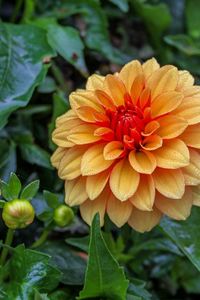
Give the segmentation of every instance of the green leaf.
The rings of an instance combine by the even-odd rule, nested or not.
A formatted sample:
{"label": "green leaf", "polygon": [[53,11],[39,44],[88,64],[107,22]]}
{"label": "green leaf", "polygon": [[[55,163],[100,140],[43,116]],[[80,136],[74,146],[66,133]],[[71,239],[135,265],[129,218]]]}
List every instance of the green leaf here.
{"label": "green leaf", "polygon": [[128,0],[110,0],[110,2],[111,2],[117,6],[124,12],[128,12],[129,8],[128,4]]}
{"label": "green leaf", "polygon": [[60,7],[54,9],[49,15],[52,16],[65,19],[66,17],[71,15],[78,14],[82,15],[83,19],[86,24],[86,33],[85,40],[87,47],[100,53],[107,59],[114,63],[119,64],[123,64],[132,58],[118,49],[112,46],[109,35],[107,18],[105,13],[101,6],[100,1],[88,0],[87,1],[83,0],[68,0],[66,4],[61,4]]}
{"label": "green leaf", "polygon": [[82,285],[84,281],[84,276],[86,268],[86,259],[83,258],[70,249],[65,243],[61,242],[55,242],[57,241],[49,242],[48,240],[48,242],[43,245],[45,246],[40,247],[40,251],[41,250],[48,254],[52,257],[52,261],[62,273],[61,282],[67,285]]}
{"label": "green leaf", "polygon": [[21,190],[21,183],[19,179],[15,173],[11,173],[8,184],[9,191],[10,195],[11,193],[12,199],[18,198],[19,194]]}
{"label": "green leaf", "polygon": [[156,5],[152,5],[142,0],[132,0],[131,4],[132,3],[137,13],[142,19],[146,26],[148,32],[149,32],[152,41],[156,47],[160,48],[161,40],[161,38],[165,30],[169,27],[171,20],[171,18],[169,10],[166,4],[162,3],[160,3]]}
{"label": "green leaf", "polygon": [[83,73],[86,77],[88,74],[87,69],[85,63],[84,56],[83,52],[84,46],[80,38],[79,33],[75,28],[56,25],[51,25],[48,27],[47,38],[48,36],[48,41],[52,48],[56,51],[65,59],[70,63],[76,67],[76,69]]}
{"label": "green leaf", "polygon": [[179,222],[166,218],[164,218],[160,225],[163,230],[173,241],[182,251],[189,259],[196,268],[200,271],[200,235],[199,226],[200,212],[200,208],[193,208],[191,216],[185,221],[179,221]]}
{"label": "green leaf", "polygon": [[2,161],[0,158],[0,178],[6,181],[8,180],[11,172],[15,172],[16,170],[16,147],[15,143],[11,142],[9,145],[7,142],[4,143],[0,141],[0,155],[2,159]]}
{"label": "green leaf", "polygon": [[99,297],[108,297],[109,299],[120,300],[126,300],[126,293],[128,286],[128,281],[125,277],[123,270],[118,264],[108,249],[104,240],[101,232],[100,227],[99,215],[96,215],[93,220],[91,230],[90,236],[89,255],[89,259],[86,274],[84,287],[79,296],[78,299],[85,299]]}
{"label": "green leaf", "polygon": [[39,180],[36,180],[32,182],[27,185],[22,191],[20,197],[21,199],[25,199],[30,200],[37,194],[39,187],[39,182],[40,184]]}
{"label": "green leaf", "polygon": [[0,208],[4,208],[3,207],[6,202],[4,200],[0,200]]}
{"label": "green leaf", "polygon": [[58,207],[60,203],[59,201],[59,197],[55,194],[48,191],[44,190],[43,195],[44,193],[44,197],[49,207],[53,208],[54,209]]}
{"label": "green leaf", "polygon": [[131,299],[130,300],[134,299],[133,296],[139,297],[135,299],[142,300],[149,300],[153,297],[151,295],[145,288],[146,283],[144,281],[136,279],[132,279],[129,286],[127,296],[127,300]]}
{"label": "green leaf", "polygon": [[199,16],[200,4],[199,0],[186,0],[186,11],[185,9],[186,15],[186,22],[188,30],[189,35],[194,38],[199,40],[200,36],[200,18]]}
{"label": "green leaf", "polygon": [[47,294],[40,294],[36,289],[35,291],[34,300],[49,300],[49,298]]}
{"label": "green leaf", "polygon": [[28,25],[17,25],[1,23],[0,30],[0,63],[1,67],[0,74],[0,128],[6,124],[8,116],[17,108],[26,106],[30,99],[35,88],[43,79],[47,71],[48,65],[43,63],[44,59],[55,55],[55,52],[50,47],[47,41],[45,31],[34,26]]}
{"label": "green leaf", "polygon": [[64,241],[68,244],[79,249],[80,249],[85,252],[88,253],[89,243],[89,236],[84,236],[86,237],[72,238],[68,238]]}
{"label": "green leaf", "polygon": [[58,284],[60,277],[60,272],[54,267],[49,263],[50,257],[46,254],[31,250],[25,249],[23,245],[19,245],[15,250],[9,263],[9,281],[5,285],[5,292],[7,292],[8,300],[15,299],[25,300],[29,299],[33,299],[34,294],[36,289],[41,293],[47,293],[55,289]]}
{"label": "green leaf", "polygon": [[6,199],[8,201],[12,200],[13,198],[10,192],[9,186],[6,182],[2,181],[0,181],[0,188],[1,194],[5,200]]}
{"label": "green leaf", "polygon": [[190,56],[195,55],[200,55],[200,44],[195,43],[195,42],[192,38],[188,36],[183,34],[178,34],[180,35],[169,35],[164,37],[165,42],[171,46],[175,47],[177,49],[185,54]]}
{"label": "green leaf", "polygon": [[27,144],[25,143],[20,145],[20,149],[22,154],[23,159],[30,163],[31,164],[36,164],[36,165],[50,169],[52,169],[52,167],[50,161],[50,154],[46,151],[38,146],[39,145],[31,144]]}
{"label": "green leaf", "polygon": [[51,77],[50,76],[46,76],[39,86],[38,88],[38,92],[43,93],[51,93],[55,91],[57,87],[56,84],[55,80]]}

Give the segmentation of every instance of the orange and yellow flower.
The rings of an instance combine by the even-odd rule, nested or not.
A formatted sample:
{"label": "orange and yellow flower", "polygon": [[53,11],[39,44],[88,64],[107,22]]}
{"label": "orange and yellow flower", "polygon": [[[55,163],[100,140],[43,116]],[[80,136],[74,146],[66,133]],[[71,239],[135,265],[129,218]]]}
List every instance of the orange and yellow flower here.
{"label": "orange and yellow flower", "polygon": [[155,59],[151,59],[143,64],[136,60],[125,65],[119,73],[105,76],[93,75],[88,79],[85,91],[80,89],[70,94],[70,101],[71,109],[57,119],[56,128],[53,133],[53,141],[58,147],[52,157],[52,163],[58,170],[59,177],[65,181],[65,201],[69,206],[80,205],[81,216],[89,225],[95,213],[99,212],[102,226],[105,212],[115,224],[120,227],[127,222],[136,230],[142,232],[151,230],[160,220],[163,214],[177,220],[185,220],[190,214],[192,205],[200,205],[200,87],[194,85],[194,80],[188,71],[180,71],[170,64],[161,68]]}

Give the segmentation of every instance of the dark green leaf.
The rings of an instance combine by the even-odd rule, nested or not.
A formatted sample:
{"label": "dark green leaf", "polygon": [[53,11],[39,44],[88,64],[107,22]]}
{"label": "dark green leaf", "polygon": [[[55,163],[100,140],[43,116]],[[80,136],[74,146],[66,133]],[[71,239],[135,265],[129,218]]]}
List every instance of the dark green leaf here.
{"label": "dark green leaf", "polygon": [[128,0],[111,0],[109,1],[116,5],[124,12],[128,12],[129,7],[128,4]]}
{"label": "dark green leaf", "polygon": [[135,298],[130,298],[134,296],[138,297],[138,300],[149,300],[153,297],[151,295],[145,288],[146,283],[143,281],[136,279],[132,279],[128,289],[128,299],[130,299],[131,300]]}
{"label": "dark green leaf", "polygon": [[165,40],[166,43],[174,47],[185,54],[190,56],[195,55],[200,55],[200,43],[198,46],[192,38],[188,36],[183,34],[178,34],[180,35],[173,35],[165,36],[164,40]]}
{"label": "dark green leaf", "polygon": [[45,31],[39,28],[29,25],[21,25],[5,24],[1,23],[0,30],[0,62],[1,66],[0,77],[0,128],[4,126],[7,121],[8,116],[17,108],[26,106],[32,94],[34,89],[43,79],[47,71],[48,65],[44,64],[43,60],[48,57],[52,56],[55,54],[47,43]]}
{"label": "dark green leaf", "polygon": [[8,184],[9,188],[9,193],[11,194],[12,198],[13,199],[18,198],[19,194],[21,190],[21,183],[19,179],[15,173],[11,173]]}
{"label": "dark green leaf", "polygon": [[9,270],[10,268],[9,277],[10,281],[5,284],[5,290],[8,296],[7,300],[19,299],[22,300],[33,299],[35,288],[41,293],[46,293],[52,291],[58,284],[60,277],[60,272],[54,267],[49,264],[50,257],[49,256],[39,252],[27,249],[25,249],[23,245],[19,245],[15,250],[9,264]]}
{"label": "dark green leaf", "polygon": [[80,294],[78,299],[85,299],[99,297],[108,297],[109,299],[122,300],[126,300],[126,293],[128,286],[128,280],[126,279],[123,271],[108,249],[104,240],[100,228],[100,224],[99,217],[100,216],[96,215],[92,223],[90,239],[89,254],[89,259],[86,274],[84,287]]}
{"label": "dark green leaf", "polygon": [[8,201],[12,200],[13,198],[11,193],[10,192],[9,185],[3,181],[0,181],[0,188],[1,194],[5,200],[6,199]]}
{"label": "dark green leaf", "polygon": [[[0,160],[0,178],[6,181],[8,180],[11,172],[15,172],[16,170],[16,147],[15,143],[11,142],[10,144],[6,143],[6,147],[4,148],[3,146],[1,149],[2,144],[0,141],[0,154],[2,158],[2,160]],[[2,155],[1,151],[4,152]]]}
{"label": "dark green leaf", "polygon": [[6,202],[4,200],[0,200],[0,208],[4,208],[3,207]]}
{"label": "dark green leaf", "polygon": [[55,91],[57,87],[56,84],[55,80],[51,77],[50,76],[46,76],[40,85],[39,84],[38,91],[41,93],[51,93]]}
{"label": "dark green leaf", "polygon": [[166,218],[164,218],[160,225],[161,227],[164,231],[183,252],[189,259],[198,270],[200,271],[200,235],[199,226],[200,212],[200,208],[193,208],[192,214],[191,215],[188,219],[187,221],[183,221],[177,222],[173,220]]}
{"label": "dark green leaf", "polygon": [[71,27],[64,27],[57,25],[51,25],[48,27],[48,31],[47,35],[49,43],[52,47],[54,49],[65,59],[70,63],[73,65],[80,71],[87,76],[87,69],[85,64],[83,51],[84,47],[77,30]]}
{"label": "dark green leaf", "polygon": [[200,4],[199,0],[186,0],[186,19],[188,31],[189,35],[191,35],[191,37],[198,39],[200,38],[200,15],[199,17]]}
{"label": "dark green leaf", "polygon": [[49,296],[48,298],[47,294],[40,294],[36,289],[35,291],[34,300],[49,300]]}
{"label": "dark green leaf", "polygon": [[21,199],[25,199],[30,200],[37,194],[39,187],[39,180],[36,180],[32,182],[27,185],[22,191],[20,197]]}
{"label": "dark green leaf", "polygon": [[61,282],[68,285],[82,285],[84,281],[84,277],[86,266],[86,260],[84,259],[73,251],[73,253],[67,245],[61,242],[57,242],[53,241],[55,242],[51,242],[45,243],[45,245],[39,250],[41,250],[48,254],[52,257],[52,261],[62,273]]}
{"label": "dark green leaf", "polygon": [[49,207],[53,208],[54,209],[58,207],[59,205],[59,197],[55,194],[45,190],[43,193],[44,195],[44,197]]}
{"label": "dark green leaf", "polygon": [[20,145],[20,149],[24,160],[25,160],[31,164],[35,164],[39,166],[46,167],[44,168],[52,169],[52,167],[50,161],[50,156],[48,152],[41,148],[37,145],[33,144],[27,144],[25,143]]}
{"label": "dark green leaf", "polygon": [[87,253],[88,253],[89,243],[89,236],[85,236],[87,237],[73,238],[69,238],[65,240],[67,244],[68,244],[82,250],[83,251]]}

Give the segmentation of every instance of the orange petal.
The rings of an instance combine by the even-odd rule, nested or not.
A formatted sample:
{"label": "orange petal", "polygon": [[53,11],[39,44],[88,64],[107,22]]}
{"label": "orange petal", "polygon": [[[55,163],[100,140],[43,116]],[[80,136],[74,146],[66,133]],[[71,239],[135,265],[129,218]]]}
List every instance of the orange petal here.
{"label": "orange petal", "polygon": [[123,83],[118,76],[109,74],[105,77],[105,81],[104,82],[106,91],[108,91],[110,95],[111,96],[113,101],[117,106],[124,105],[124,96],[126,93],[126,89]]}
{"label": "orange petal", "polygon": [[200,87],[198,86],[194,86],[196,85],[189,87],[185,89],[182,91],[183,93],[186,98],[189,97],[196,96],[194,97],[199,97],[200,95]]}
{"label": "orange petal", "polygon": [[194,186],[190,189],[192,189],[192,193],[193,205],[198,206],[200,206],[200,185],[196,186]]}
{"label": "orange petal", "polygon": [[64,123],[68,122],[66,121],[77,119],[77,115],[76,112],[71,109],[69,110],[65,113],[62,115],[58,117],[57,116],[56,123],[56,127],[57,127],[63,124]]}
{"label": "orange petal", "polygon": [[185,119],[172,115],[167,115],[162,117],[157,120],[159,122],[160,126],[160,127],[156,133],[164,139],[169,139],[174,138],[180,135],[185,130],[188,125],[187,121]]}
{"label": "orange petal", "polygon": [[60,162],[62,158],[65,154],[66,153],[66,149],[64,148],[58,147],[55,151],[51,157],[51,163],[54,167],[58,169],[58,168],[60,164]]}
{"label": "orange petal", "polygon": [[140,75],[135,78],[131,87],[130,94],[134,104],[136,104],[138,102],[140,94],[141,94],[143,89],[144,89],[144,76],[142,75]]}
{"label": "orange petal", "polygon": [[140,210],[147,211],[152,211],[153,205],[154,205],[155,193],[155,187],[154,182],[151,175],[141,175],[140,180],[140,182],[137,190],[133,196],[129,199],[135,207],[136,207]]}
{"label": "orange petal", "polygon": [[89,175],[88,176],[97,174],[107,169],[112,165],[113,161],[105,160],[103,155],[103,151],[105,144],[104,142],[103,144],[101,144],[95,145],[89,148],[82,157],[81,170],[83,176]]}
{"label": "orange petal", "polygon": [[200,184],[200,154],[196,151],[192,149],[190,149],[190,164],[182,169],[183,171],[184,176],[185,180],[185,184],[188,185],[196,185]]}
{"label": "orange petal", "polygon": [[158,149],[152,152],[156,156],[157,166],[162,167],[160,168],[174,169],[178,168],[183,167],[189,164],[189,151],[185,143],[178,139],[175,139],[171,140],[166,140],[161,148]]}
{"label": "orange petal", "polygon": [[105,187],[110,175],[110,170],[106,170],[96,175],[90,176],[87,177],[86,184],[86,190],[89,198],[92,200],[96,199],[101,193]]}
{"label": "orange petal", "polygon": [[94,74],[93,75],[89,77],[86,84],[86,88],[87,90],[91,90],[102,89],[103,87],[103,82],[105,77],[100,75]]}
{"label": "orange petal", "polygon": [[70,147],[74,145],[75,144],[68,140],[68,135],[71,129],[72,130],[74,128],[83,124],[83,121],[82,121],[76,117],[76,119],[66,121],[61,124],[60,122],[58,126],[53,132],[52,135],[52,139],[55,144],[61,147],[65,147],[66,148]]}
{"label": "orange petal", "polygon": [[140,173],[147,174],[151,174],[154,170],[156,167],[156,160],[153,154],[144,150],[143,151],[135,152],[134,150],[130,152],[129,157],[129,161],[133,169]]}
{"label": "orange petal", "polygon": [[88,124],[90,125],[85,124],[84,125],[80,125],[70,131],[68,136],[68,140],[76,144],[80,145],[97,142],[98,141],[102,139],[99,137],[94,135],[94,132],[98,127],[94,125]]}
{"label": "orange petal", "polygon": [[162,67],[154,72],[153,73],[149,78],[147,81],[147,88],[148,86],[151,90],[151,95],[153,100],[158,96],[166,92],[173,91],[174,91],[177,86],[178,78],[178,73],[177,68],[173,67],[175,66],[165,65],[167,66]]}
{"label": "orange petal", "polygon": [[199,149],[200,149],[200,124],[196,124],[194,125],[188,126],[186,130],[184,132],[180,137],[188,146],[193,147]]}
{"label": "orange petal", "polygon": [[116,107],[112,99],[108,94],[101,90],[96,90],[95,93],[97,97],[97,101],[105,108],[109,109],[113,111],[116,111]]}
{"label": "orange petal", "polygon": [[139,179],[140,177],[138,173],[131,167],[127,159],[125,158],[116,164],[111,173],[110,180],[110,187],[113,193],[116,197],[118,199],[122,201],[124,201],[131,197],[136,191],[139,183]]}
{"label": "orange petal", "polygon": [[138,208],[133,208],[133,210],[128,222],[131,227],[137,231],[143,233],[147,231],[147,232],[149,231],[159,223],[162,216],[162,214],[159,210],[154,207],[153,211],[143,211],[136,209]]}
{"label": "orange petal", "polygon": [[105,191],[96,199],[92,201],[90,200],[85,201],[80,207],[80,212],[83,219],[87,224],[91,225],[93,219],[97,212],[100,216],[100,225],[103,226],[104,222],[104,218],[106,205],[107,199],[109,195],[108,191]]}
{"label": "orange petal", "polygon": [[65,201],[68,205],[73,206],[82,204],[88,197],[87,193],[86,192],[86,178],[82,177],[80,177],[73,180],[67,181],[65,181]]}
{"label": "orange petal", "polygon": [[107,141],[112,141],[114,138],[114,131],[112,129],[105,127],[100,127],[96,129],[94,133],[95,136],[101,137],[102,140]]}
{"label": "orange petal", "polygon": [[192,204],[192,194],[190,189],[188,188],[187,188],[182,198],[180,199],[175,199],[177,200],[167,198],[162,196],[163,195],[157,195],[155,201],[156,207],[166,215],[176,220],[185,220],[190,215]]}
{"label": "orange petal", "polygon": [[199,96],[197,97],[188,97],[184,98],[181,104],[177,109],[173,111],[173,114],[177,115],[183,118],[191,125],[196,124],[200,122],[200,100]]}
{"label": "orange petal", "polygon": [[161,147],[163,142],[161,137],[155,134],[153,135],[152,135],[145,137],[143,141],[140,143],[142,148],[146,150],[152,151],[153,150],[157,149]]}
{"label": "orange petal", "polygon": [[94,92],[93,91],[83,90],[77,90],[76,92],[72,92],[69,97],[70,104],[73,110],[75,110],[83,106],[87,106],[91,107],[100,112],[104,112],[104,110],[100,104],[98,103],[97,98]]}
{"label": "orange petal", "polygon": [[81,169],[80,171],[81,161],[82,157],[86,149],[85,147],[75,146],[70,149],[66,151],[66,153],[62,158],[60,162],[58,173],[58,174],[61,179],[70,180],[74,179],[79,176],[81,175]]}
{"label": "orange petal", "polygon": [[194,82],[194,78],[188,71],[184,70],[182,71],[178,71],[179,76],[178,81],[177,87],[176,89],[177,91],[181,91],[187,89],[189,87],[193,86]]}
{"label": "orange petal", "polygon": [[151,92],[149,88],[145,88],[142,92],[139,99],[139,104],[141,109],[143,110],[146,105],[147,107],[150,103]]}
{"label": "orange petal", "polygon": [[174,91],[171,91],[164,93],[155,98],[151,104],[151,112],[152,118],[154,118],[163,115],[172,111],[178,107],[182,101],[183,97],[182,93]]}
{"label": "orange petal", "polygon": [[163,195],[169,198],[176,199],[180,199],[183,195],[185,190],[185,186],[184,177],[182,171],[179,169],[172,170],[170,169],[163,169],[157,168],[153,174],[153,177],[155,184],[156,189]]}
{"label": "orange petal", "polygon": [[153,75],[151,74],[160,68],[160,66],[157,62],[155,58],[152,58],[148,60],[144,63],[143,64],[142,66],[145,78],[146,79],[148,79],[150,75]]}
{"label": "orange petal", "polygon": [[124,152],[124,147],[122,143],[118,141],[113,141],[109,143],[105,146],[103,153],[105,159],[108,160],[113,160],[119,158]]}
{"label": "orange petal", "polygon": [[142,131],[142,135],[144,136],[148,136],[155,132],[160,126],[159,122],[158,122],[154,120],[150,122],[145,126],[143,133]]}
{"label": "orange petal", "polygon": [[131,214],[133,206],[128,200],[123,202],[122,202],[116,198],[113,194],[111,194],[108,200],[107,206],[106,210],[108,215],[111,220],[116,226],[121,227],[127,222]]}
{"label": "orange petal", "polygon": [[143,74],[142,66],[138,60],[133,60],[124,66],[121,70],[119,74],[119,76],[124,83],[128,91],[129,92],[131,88],[133,82],[135,78],[139,75]]}
{"label": "orange petal", "polygon": [[84,107],[81,107],[76,110],[77,114],[81,120],[86,121],[84,122],[97,123],[102,123],[109,124],[109,118],[103,113],[97,111],[91,107],[86,106],[82,106]]}

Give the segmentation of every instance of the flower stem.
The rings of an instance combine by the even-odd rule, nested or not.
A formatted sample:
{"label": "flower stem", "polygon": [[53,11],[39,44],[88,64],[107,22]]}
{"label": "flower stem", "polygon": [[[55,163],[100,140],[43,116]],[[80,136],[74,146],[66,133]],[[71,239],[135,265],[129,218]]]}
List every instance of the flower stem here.
{"label": "flower stem", "polygon": [[48,236],[50,232],[50,229],[44,229],[44,230],[41,235],[31,246],[31,248],[36,248],[43,244],[47,239]]}
{"label": "flower stem", "polygon": [[[14,230],[12,229],[8,229],[6,237],[5,242],[4,244],[8,246],[11,246],[13,240],[14,234]],[[6,260],[9,249],[6,247],[4,247],[1,254],[0,261],[0,265],[4,265],[4,264]]]}

